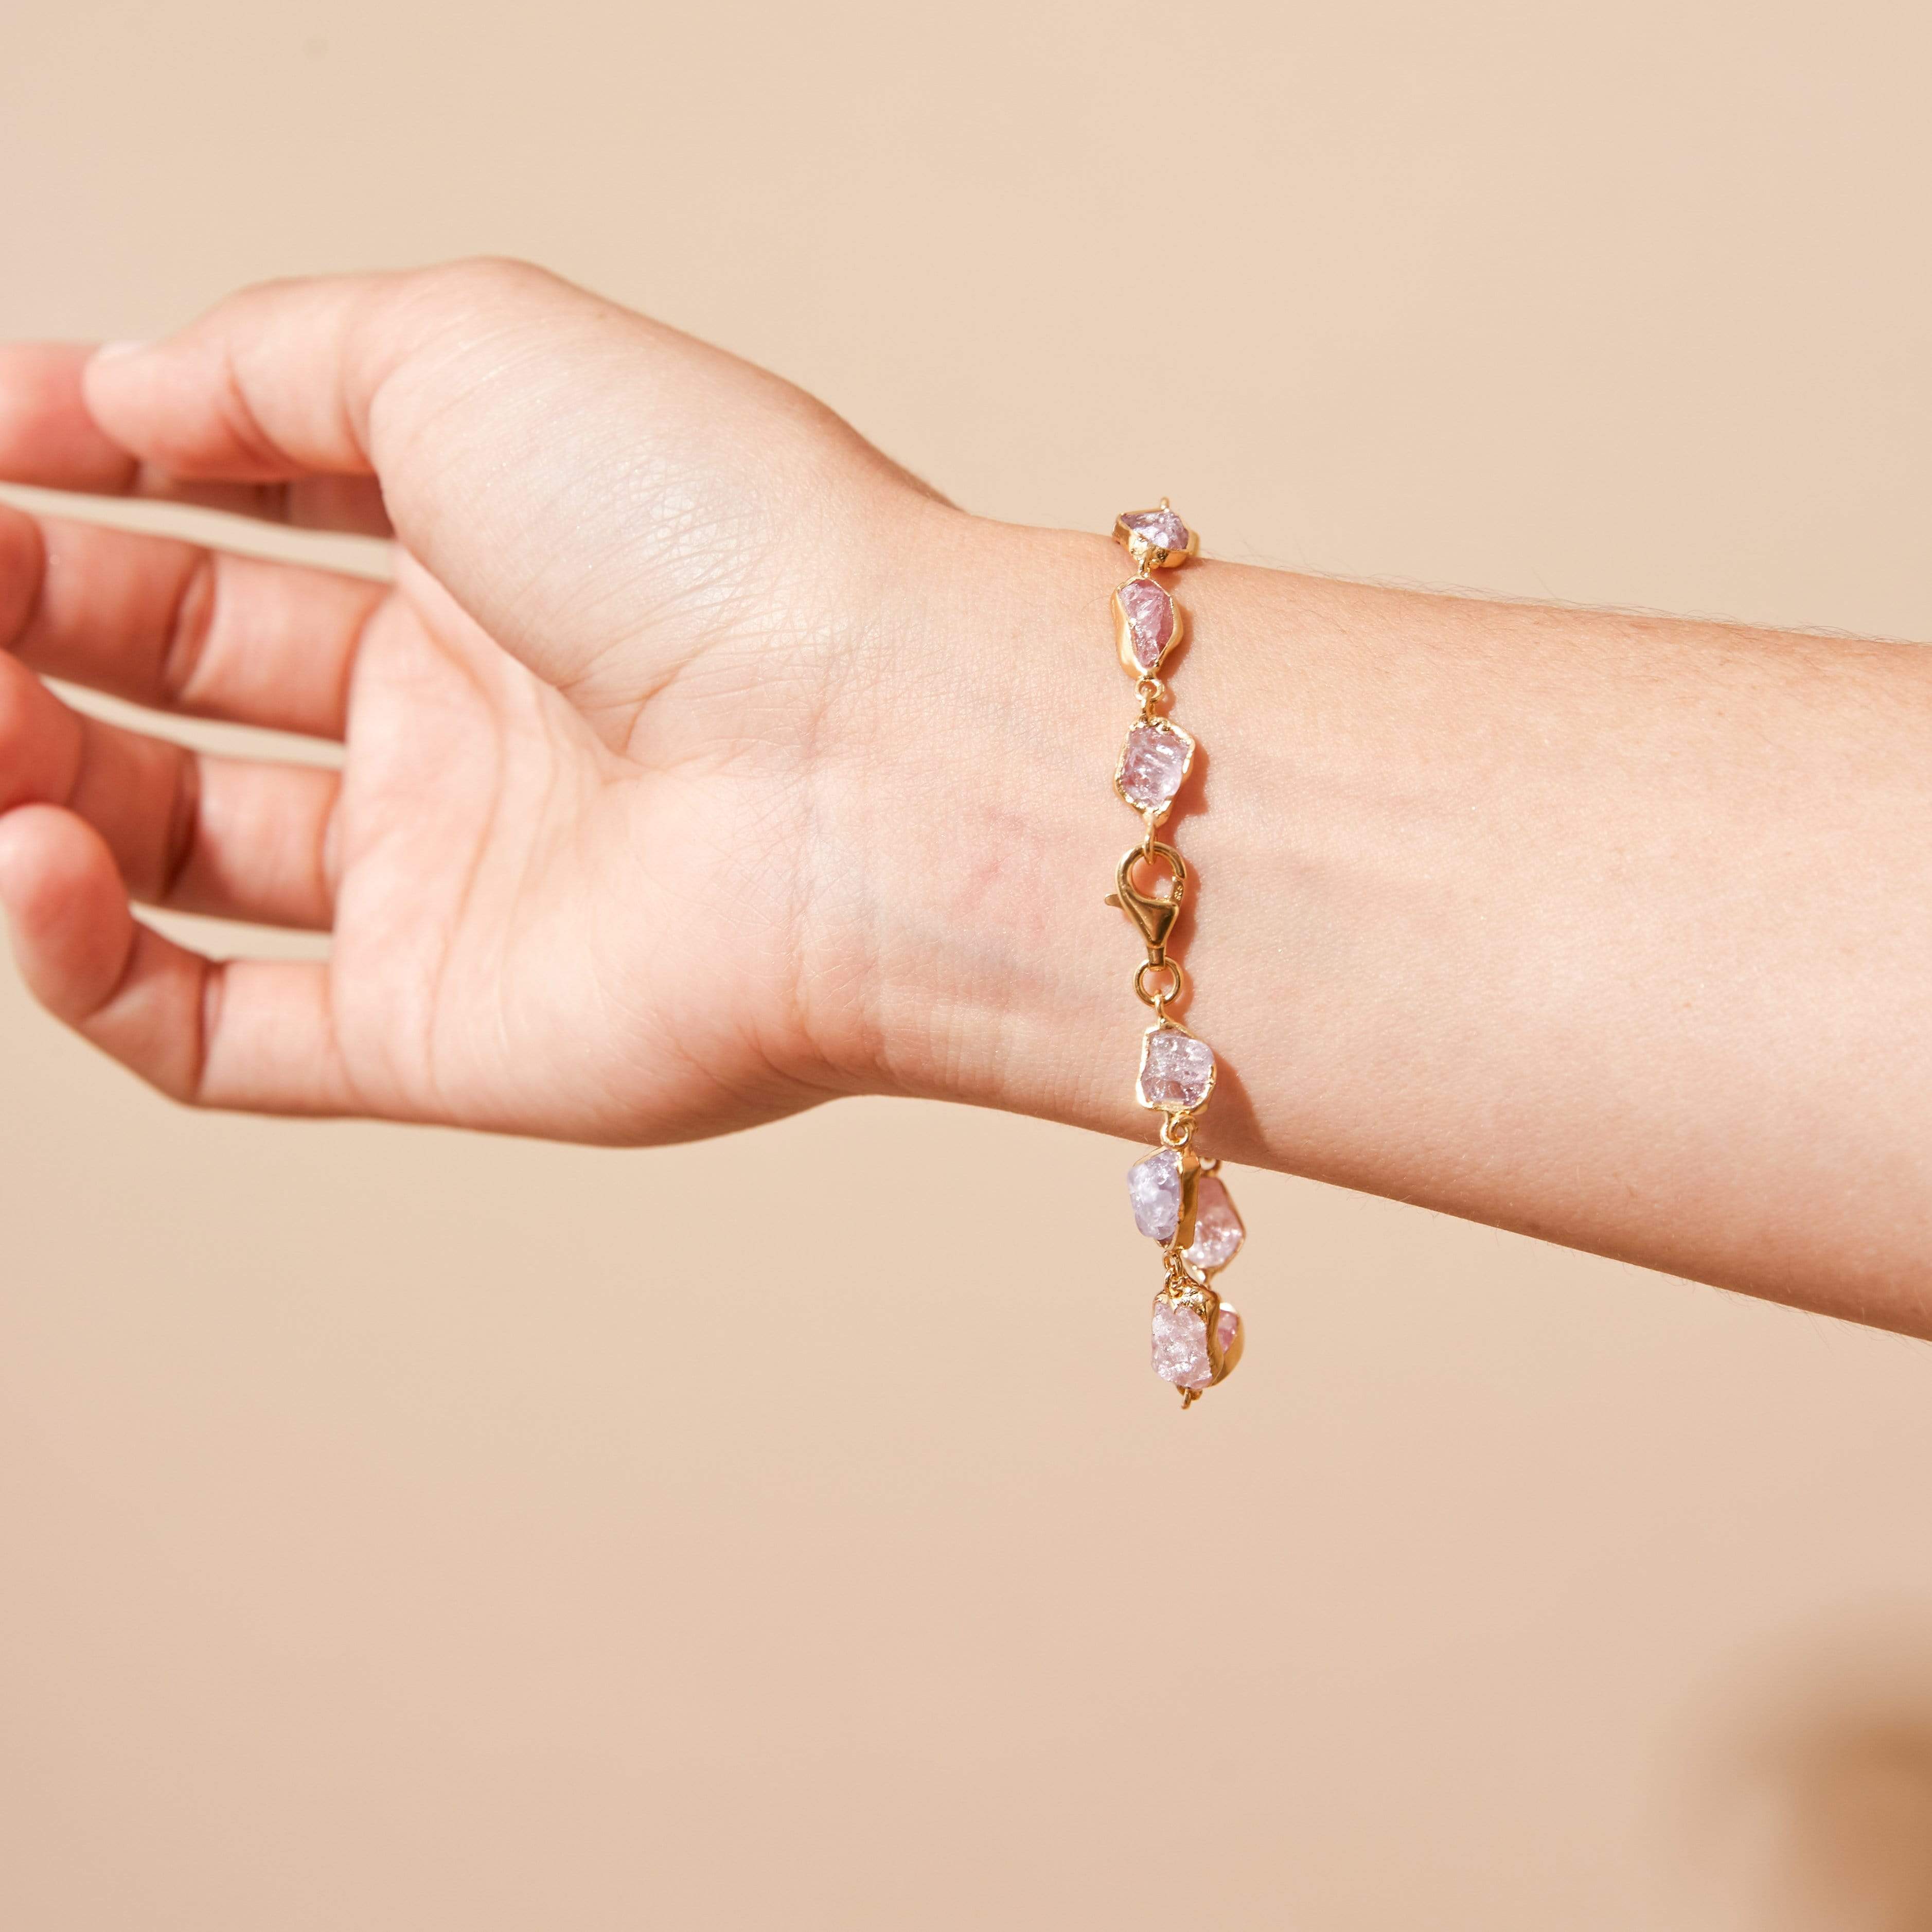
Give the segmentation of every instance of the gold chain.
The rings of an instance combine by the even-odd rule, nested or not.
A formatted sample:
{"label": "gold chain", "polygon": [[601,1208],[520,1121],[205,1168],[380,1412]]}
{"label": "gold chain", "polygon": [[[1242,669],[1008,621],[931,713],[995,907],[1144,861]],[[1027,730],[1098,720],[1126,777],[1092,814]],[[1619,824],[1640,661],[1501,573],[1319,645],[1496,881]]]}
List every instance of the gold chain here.
{"label": "gold chain", "polygon": [[1130,1174],[1137,1222],[1163,1240],[1163,1280],[1154,1308],[1156,1372],[1180,1387],[1184,1409],[1230,1373],[1242,1351],[1241,1319],[1211,1286],[1212,1275],[1232,1257],[1244,1234],[1214,1162],[1203,1161],[1193,1146],[1198,1116],[1211,1094],[1216,1070],[1214,1052],[1168,1010],[1185,1000],[1188,977],[1168,948],[1186,898],[1191,874],[1178,848],[1157,836],[1192,766],[1196,742],[1168,715],[1172,692],[1159,670],[1181,639],[1184,615],[1156,575],[1187,563],[1198,542],[1163,497],[1157,510],[1123,513],[1113,532],[1134,560],[1137,574],[1113,594],[1118,652],[1139,704],[1116,768],[1115,790],[1142,817],[1143,838],[1120,859],[1108,903],[1118,908],[1136,929],[1146,952],[1132,978],[1135,995],[1154,1012],[1154,1024],[1144,1031],[1137,1100],[1162,1115],[1158,1148]]}

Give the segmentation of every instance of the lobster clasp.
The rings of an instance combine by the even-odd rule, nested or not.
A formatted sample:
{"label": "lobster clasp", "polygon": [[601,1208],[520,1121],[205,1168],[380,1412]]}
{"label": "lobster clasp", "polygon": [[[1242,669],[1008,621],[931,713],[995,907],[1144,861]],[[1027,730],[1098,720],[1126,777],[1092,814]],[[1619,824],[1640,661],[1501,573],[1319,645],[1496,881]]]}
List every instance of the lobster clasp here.
{"label": "lobster clasp", "polygon": [[[1132,848],[1124,856],[1117,870],[1116,891],[1106,902],[1120,908],[1141,933],[1148,949],[1150,960],[1161,960],[1166,942],[1182,907],[1189,877],[1185,863],[1175,848],[1160,841],[1150,841],[1145,846]],[[1143,861],[1166,864],[1172,876],[1166,891],[1151,894],[1142,892],[1134,883],[1134,871]]]}

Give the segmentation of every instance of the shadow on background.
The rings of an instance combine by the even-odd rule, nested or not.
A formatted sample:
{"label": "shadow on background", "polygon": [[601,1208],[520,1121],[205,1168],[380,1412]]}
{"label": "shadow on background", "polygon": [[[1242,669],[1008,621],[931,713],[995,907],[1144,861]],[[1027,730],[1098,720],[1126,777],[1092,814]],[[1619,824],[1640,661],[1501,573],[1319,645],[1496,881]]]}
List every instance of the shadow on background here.
{"label": "shadow on background", "polygon": [[1678,1819],[1694,1916],[1680,1922],[1702,1932],[1932,1932],[1932,1604],[1845,1619],[1757,1662],[1705,1705]]}

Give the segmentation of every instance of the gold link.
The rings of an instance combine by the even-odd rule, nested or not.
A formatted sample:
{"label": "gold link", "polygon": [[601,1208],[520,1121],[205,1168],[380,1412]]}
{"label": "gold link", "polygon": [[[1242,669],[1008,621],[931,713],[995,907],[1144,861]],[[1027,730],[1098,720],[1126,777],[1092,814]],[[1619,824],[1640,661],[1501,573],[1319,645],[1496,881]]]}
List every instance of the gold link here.
{"label": "gold link", "polygon": [[[1179,1000],[1186,986],[1185,975],[1179,962],[1161,952],[1155,953],[1150,949],[1150,956],[1136,970],[1134,980],[1135,991],[1142,1000],[1156,1011],[1157,1018],[1165,1021],[1166,1004]],[[1150,990],[1147,976],[1156,971],[1168,975],[1168,983],[1163,990]]]}

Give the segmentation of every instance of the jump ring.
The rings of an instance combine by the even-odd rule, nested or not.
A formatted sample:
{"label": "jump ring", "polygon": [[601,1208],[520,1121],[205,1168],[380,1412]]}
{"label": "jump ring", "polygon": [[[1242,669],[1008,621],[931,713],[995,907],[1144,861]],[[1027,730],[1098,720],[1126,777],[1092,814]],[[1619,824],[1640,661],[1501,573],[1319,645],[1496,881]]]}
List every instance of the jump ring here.
{"label": "jump ring", "polygon": [[[1134,985],[1137,996],[1146,1004],[1160,1011],[1168,1004],[1178,1000],[1185,987],[1185,976],[1179,962],[1168,957],[1144,961],[1136,973]],[[1151,990],[1148,982],[1149,974],[1162,971],[1170,976],[1164,989]]]}

